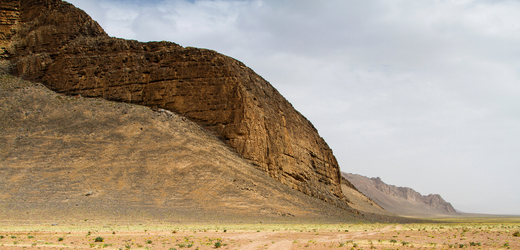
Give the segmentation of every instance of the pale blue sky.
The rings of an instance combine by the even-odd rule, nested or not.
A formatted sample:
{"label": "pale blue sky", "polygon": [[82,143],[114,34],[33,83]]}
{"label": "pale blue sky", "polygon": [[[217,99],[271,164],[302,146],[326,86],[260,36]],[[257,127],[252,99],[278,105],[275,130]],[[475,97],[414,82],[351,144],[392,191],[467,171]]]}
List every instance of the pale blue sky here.
{"label": "pale blue sky", "polygon": [[165,40],[188,46],[212,49],[242,61],[271,83],[305,116],[313,123],[334,151],[343,171],[374,177],[378,176],[389,184],[411,187],[423,194],[438,193],[460,210],[468,212],[520,214],[520,72],[520,1],[482,1],[460,0],[419,1],[303,0],[186,1],[182,0],[159,1],[69,0],[75,5],[83,9],[102,25],[109,35],[142,41]]}

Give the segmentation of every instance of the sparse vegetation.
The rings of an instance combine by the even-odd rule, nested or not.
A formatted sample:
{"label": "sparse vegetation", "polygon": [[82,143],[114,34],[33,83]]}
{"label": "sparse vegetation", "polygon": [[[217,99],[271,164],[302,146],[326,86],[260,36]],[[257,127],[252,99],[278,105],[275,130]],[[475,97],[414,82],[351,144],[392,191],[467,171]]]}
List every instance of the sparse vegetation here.
{"label": "sparse vegetation", "polygon": [[479,242],[470,242],[469,245],[472,246],[481,246],[481,243]]}
{"label": "sparse vegetation", "polygon": [[[229,249],[241,249],[245,248],[266,249],[280,242],[280,235],[293,244],[294,249],[334,248],[345,249],[410,249],[520,249],[520,242],[512,235],[519,229],[520,221],[518,223],[484,224],[463,223],[415,224],[409,224],[405,226],[398,224],[352,224],[348,226],[350,232],[344,232],[346,225],[332,225],[328,224],[316,225],[304,225],[300,224],[290,225],[267,224],[257,225],[226,225],[226,234],[221,225],[217,226],[176,226],[176,235],[171,234],[173,228],[166,226],[148,226],[112,227],[108,229],[88,227],[94,237],[85,237],[85,229],[80,230],[72,228],[64,232],[73,231],[65,236],[61,236],[64,249],[68,248],[127,249],[222,249],[230,245]],[[17,236],[17,246],[46,245],[56,245],[57,233],[47,233],[43,231],[33,231],[10,230],[5,232],[0,232],[5,237]],[[339,234],[348,239],[356,234],[356,240],[340,240],[331,236]],[[24,242],[22,238],[33,236],[34,241]],[[95,242],[96,237],[101,237],[106,243]],[[241,231],[246,233],[243,237],[235,238]],[[460,234],[465,234],[467,241],[461,240]],[[0,242],[4,244],[13,244],[13,241],[7,242]],[[250,233],[259,230],[266,233]],[[117,230],[117,234],[112,234],[113,230]],[[452,235],[458,235],[455,240]]]}
{"label": "sparse vegetation", "polygon": [[97,237],[93,240],[96,242],[104,242],[104,238],[100,236]]}

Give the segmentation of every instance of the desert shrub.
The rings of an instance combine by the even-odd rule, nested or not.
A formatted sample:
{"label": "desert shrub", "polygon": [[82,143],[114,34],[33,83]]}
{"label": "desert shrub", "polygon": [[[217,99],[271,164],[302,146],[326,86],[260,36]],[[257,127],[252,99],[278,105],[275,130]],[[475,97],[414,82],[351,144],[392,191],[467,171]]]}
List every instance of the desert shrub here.
{"label": "desert shrub", "polygon": [[218,241],[219,242],[215,242],[214,246],[216,247],[214,248],[220,248],[222,245],[222,243]]}
{"label": "desert shrub", "polygon": [[65,239],[61,237],[60,238],[59,236],[58,241],[63,241]]}
{"label": "desert shrub", "polygon": [[147,240],[146,242],[147,244],[151,244],[152,242],[152,240]]}
{"label": "desert shrub", "polygon": [[94,241],[97,242],[103,242],[104,240],[104,238],[99,236],[97,237],[96,237]]}
{"label": "desert shrub", "polygon": [[30,239],[35,238],[33,235],[28,235],[29,240]]}
{"label": "desert shrub", "polygon": [[397,243],[397,240],[393,239],[391,239],[390,242],[393,243]]}
{"label": "desert shrub", "polygon": [[515,231],[517,232],[513,233],[513,236],[516,237],[520,237],[520,231]]}

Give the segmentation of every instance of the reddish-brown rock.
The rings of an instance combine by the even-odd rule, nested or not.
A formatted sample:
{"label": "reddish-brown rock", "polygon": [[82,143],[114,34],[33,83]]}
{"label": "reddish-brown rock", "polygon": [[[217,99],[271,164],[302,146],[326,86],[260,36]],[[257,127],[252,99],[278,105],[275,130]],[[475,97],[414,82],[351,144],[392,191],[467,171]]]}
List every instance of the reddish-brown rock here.
{"label": "reddish-brown rock", "polygon": [[108,37],[101,27],[85,13],[69,4],[56,0],[36,1],[20,0],[18,18],[14,35],[2,35],[3,41],[8,49],[7,57],[12,64],[11,73],[35,81],[41,82],[55,91],[72,95],[79,95],[133,103],[167,109],[183,115],[207,128],[221,138],[239,154],[275,179],[299,191],[345,208],[348,207],[341,192],[341,178],[338,164],[331,150],[310,122],[298,112],[292,106],[274,87],[239,61],[210,50],[183,47],[169,42],[155,42],[145,43]]}
{"label": "reddish-brown rock", "polygon": [[0,6],[0,59],[7,57],[8,51],[7,53],[9,43],[12,37],[16,32],[16,25],[18,21],[19,17],[19,2],[15,0],[5,0]]}

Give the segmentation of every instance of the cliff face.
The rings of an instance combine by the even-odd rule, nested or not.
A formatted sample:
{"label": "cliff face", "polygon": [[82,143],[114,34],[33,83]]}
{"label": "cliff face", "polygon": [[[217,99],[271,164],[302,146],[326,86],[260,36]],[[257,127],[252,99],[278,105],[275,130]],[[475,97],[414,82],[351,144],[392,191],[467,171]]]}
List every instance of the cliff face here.
{"label": "cliff face", "polygon": [[398,187],[384,183],[379,177],[375,178],[368,178],[360,175],[343,173],[343,176],[357,187],[359,191],[376,202],[378,204],[385,209],[391,212],[401,215],[432,215],[453,214],[457,213],[451,204],[447,202],[438,194],[430,194],[426,196],[422,195],[418,192],[408,187]]}
{"label": "cliff face", "polygon": [[12,18],[5,22],[14,23],[0,35],[5,49],[4,58],[10,61],[12,74],[34,81],[41,82],[53,90],[70,95],[79,95],[133,103],[170,110],[183,115],[203,126],[223,140],[239,154],[275,179],[297,190],[341,207],[349,207],[342,196],[340,171],[336,160],[331,150],[310,122],[293,108],[291,104],[267,82],[239,61],[210,50],[187,48],[168,42],[156,42],[144,43],[108,37],[101,27],[85,13],[69,4],[56,0],[37,1],[21,0],[0,3],[1,9],[12,8]]}
{"label": "cliff face", "polygon": [[18,21],[19,17],[19,5],[18,1],[10,0],[6,0],[0,4],[0,59],[7,57],[7,47],[9,46],[11,38],[16,32],[16,25]]}

